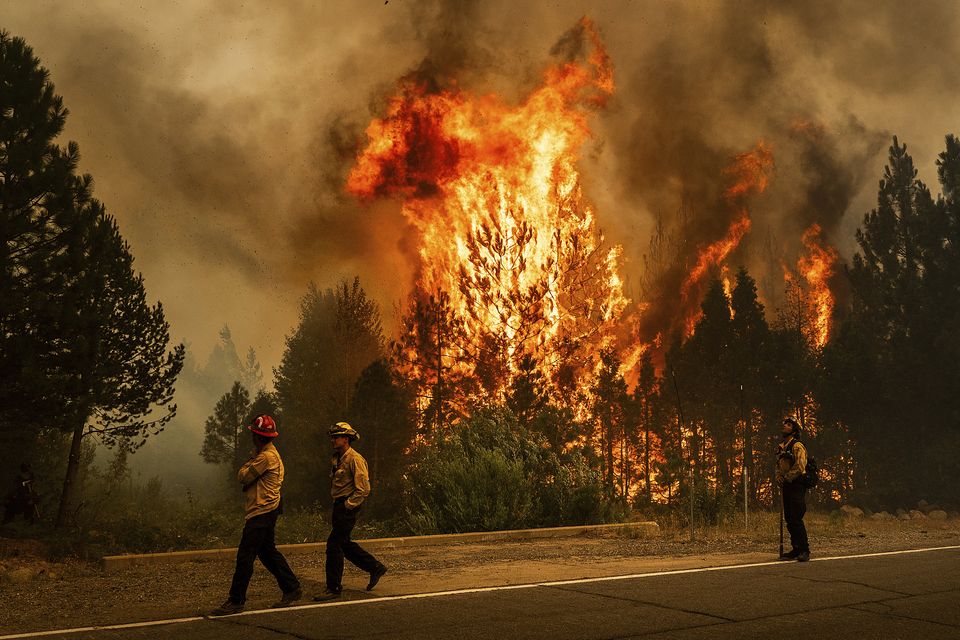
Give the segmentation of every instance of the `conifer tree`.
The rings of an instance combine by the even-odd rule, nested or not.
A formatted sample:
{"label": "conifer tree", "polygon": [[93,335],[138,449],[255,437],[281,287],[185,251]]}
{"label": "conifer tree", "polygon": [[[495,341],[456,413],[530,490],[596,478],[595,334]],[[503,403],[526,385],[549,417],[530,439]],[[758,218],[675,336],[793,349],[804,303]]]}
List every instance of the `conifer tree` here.
{"label": "conifer tree", "polygon": [[208,417],[205,423],[205,436],[200,455],[207,463],[228,465],[228,477],[232,478],[237,469],[243,461],[250,447],[246,427],[251,407],[249,392],[236,380],[229,392],[223,395],[216,404],[213,414]]}
{"label": "conifer tree", "polygon": [[732,372],[735,377],[734,384],[738,386],[742,412],[743,464],[756,485],[757,475],[753,466],[754,452],[752,415],[754,407],[758,406],[766,388],[766,383],[773,373],[765,357],[769,343],[769,328],[764,315],[764,308],[758,299],[756,281],[741,267],[736,278],[736,283],[731,295]]}
{"label": "conifer tree", "polygon": [[168,352],[168,327],[161,304],[148,305],[142,277],[133,270],[133,257],[113,218],[92,196],[92,177],[76,174],[80,151],[72,141],[64,150],[55,141],[63,129],[67,113],[47,74],[24,41],[0,31],[0,288],[0,317],[0,426],[15,424],[24,432],[53,426],[70,436],[71,445],[56,524],[65,524],[76,488],[83,438],[94,434],[101,443],[131,451],[142,445],[148,435],[159,432],[174,413],[173,386],[184,359],[182,344]]}
{"label": "conifer tree", "polygon": [[356,445],[368,461],[371,477],[377,488],[371,496],[370,507],[373,514],[389,517],[398,515],[400,506],[401,478],[406,460],[405,454],[412,444],[416,431],[416,423],[410,391],[398,382],[385,359],[377,359],[360,374],[348,413],[348,421],[362,434],[361,441]]}
{"label": "conifer tree", "polygon": [[334,289],[321,290],[312,283],[301,302],[300,321],[287,340],[281,364],[275,371],[276,398],[283,421],[284,455],[287,462],[289,495],[292,501],[311,503],[316,500],[329,501],[329,493],[323,489],[328,483],[326,465],[317,462],[328,460],[330,450],[326,432],[334,422],[346,419],[357,380],[365,368],[382,356],[383,340],[379,309],[355,279],[351,284],[344,280]]}
{"label": "conifer tree", "polygon": [[[608,499],[613,498],[615,490],[615,465],[614,454],[616,443],[625,441],[626,431],[626,416],[625,407],[627,400],[627,385],[620,370],[621,364],[615,349],[608,347],[600,351],[600,370],[592,390],[593,403],[592,412],[599,437],[600,449],[602,453],[604,484]],[[625,456],[620,456],[621,486],[625,475],[623,465]]]}

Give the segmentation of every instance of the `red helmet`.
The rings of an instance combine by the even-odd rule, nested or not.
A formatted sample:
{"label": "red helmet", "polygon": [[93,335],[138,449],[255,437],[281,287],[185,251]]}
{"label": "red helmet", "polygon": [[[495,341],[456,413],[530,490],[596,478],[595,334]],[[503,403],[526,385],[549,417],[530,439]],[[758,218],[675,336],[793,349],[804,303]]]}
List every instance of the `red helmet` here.
{"label": "red helmet", "polygon": [[260,415],[255,418],[252,424],[246,427],[252,432],[265,437],[272,438],[278,436],[278,434],[275,422],[271,416],[267,415]]}

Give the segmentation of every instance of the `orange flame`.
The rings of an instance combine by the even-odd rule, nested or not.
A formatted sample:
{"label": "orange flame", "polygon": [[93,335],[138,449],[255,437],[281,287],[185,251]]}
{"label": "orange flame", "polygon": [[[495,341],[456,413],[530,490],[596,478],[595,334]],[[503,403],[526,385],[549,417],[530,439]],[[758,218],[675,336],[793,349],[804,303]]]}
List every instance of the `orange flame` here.
{"label": "orange flame", "polygon": [[690,300],[691,291],[700,291],[701,286],[712,270],[723,264],[727,258],[739,245],[743,237],[752,228],[748,209],[741,202],[747,196],[764,192],[769,183],[769,173],[773,166],[773,158],[771,149],[761,139],[754,149],[737,155],[732,165],[725,169],[724,173],[733,177],[733,182],[724,192],[725,199],[729,205],[737,208],[737,214],[724,237],[700,249],[696,264],[687,275],[681,287],[681,296],[688,310],[685,322],[685,336],[691,336],[701,313],[696,301]]}
{"label": "orange flame", "polygon": [[419,232],[419,255],[416,287],[423,292],[447,292],[452,312],[463,323],[470,352],[491,351],[508,373],[489,392],[502,394],[524,353],[533,354],[550,373],[559,352],[579,351],[585,370],[589,358],[610,342],[627,302],[618,270],[621,247],[604,248],[592,209],[582,196],[576,164],[580,149],[590,136],[588,117],[592,109],[603,104],[614,88],[612,66],[593,24],[585,17],[577,28],[582,42],[591,48],[585,62],[569,62],[547,68],[542,85],[515,107],[496,95],[476,96],[457,88],[429,94],[424,84],[406,78],[381,119],[374,119],[366,130],[368,142],[348,177],[345,189],[361,199],[393,195],[401,197],[403,214]]}
{"label": "orange flame", "polygon": [[[825,243],[821,236],[822,230],[819,224],[814,223],[804,233],[802,237],[805,253],[798,258],[797,272],[804,281],[809,294],[805,302],[805,313],[811,318],[809,334],[814,345],[821,349],[829,341],[832,325],[832,318],[835,300],[829,286],[829,280],[835,274],[838,257],[837,251]],[[787,270],[785,276],[787,281],[793,281],[793,275]]]}

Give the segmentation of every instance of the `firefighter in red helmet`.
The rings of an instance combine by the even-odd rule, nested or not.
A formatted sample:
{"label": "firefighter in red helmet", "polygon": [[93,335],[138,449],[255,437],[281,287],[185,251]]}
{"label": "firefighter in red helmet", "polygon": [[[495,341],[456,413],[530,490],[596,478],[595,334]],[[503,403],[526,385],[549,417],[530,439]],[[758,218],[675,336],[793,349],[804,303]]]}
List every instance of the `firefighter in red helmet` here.
{"label": "firefighter in red helmet", "polygon": [[274,608],[288,606],[302,598],[301,584],[275,545],[275,530],[277,519],[282,511],[280,493],[284,475],[284,466],[279,453],[273,443],[278,434],[275,422],[269,415],[256,416],[252,424],[247,427],[251,433],[255,449],[254,455],[238,470],[237,478],[245,497],[245,524],[236,557],[236,566],[228,599],[210,614],[219,616],[243,612],[247,589],[253,570],[254,560],[259,557],[264,566],[273,574],[283,594],[281,600],[274,604]]}

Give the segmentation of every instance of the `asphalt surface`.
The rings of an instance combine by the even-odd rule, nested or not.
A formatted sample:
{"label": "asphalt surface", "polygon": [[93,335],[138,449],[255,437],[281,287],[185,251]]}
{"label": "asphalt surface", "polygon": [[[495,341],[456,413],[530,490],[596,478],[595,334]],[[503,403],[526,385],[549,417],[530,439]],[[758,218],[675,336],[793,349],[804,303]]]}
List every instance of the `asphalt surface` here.
{"label": "asphalt surface", "polygon": [[25,636],[76,640],[177,638],[184,640],[219,640],[230,637],[251,640],[370,638],[412,639],[433,638],[544,638],[549,640],[635,638],[884,638],[960,638],[960,548],[842,558],[822,558],[806,563],[779,563],[690,570],[623,577],[611,577],[378,598],[363,592],[344,592],[344,598],[336,603],[210,619],[182,619],[168,624]]}

